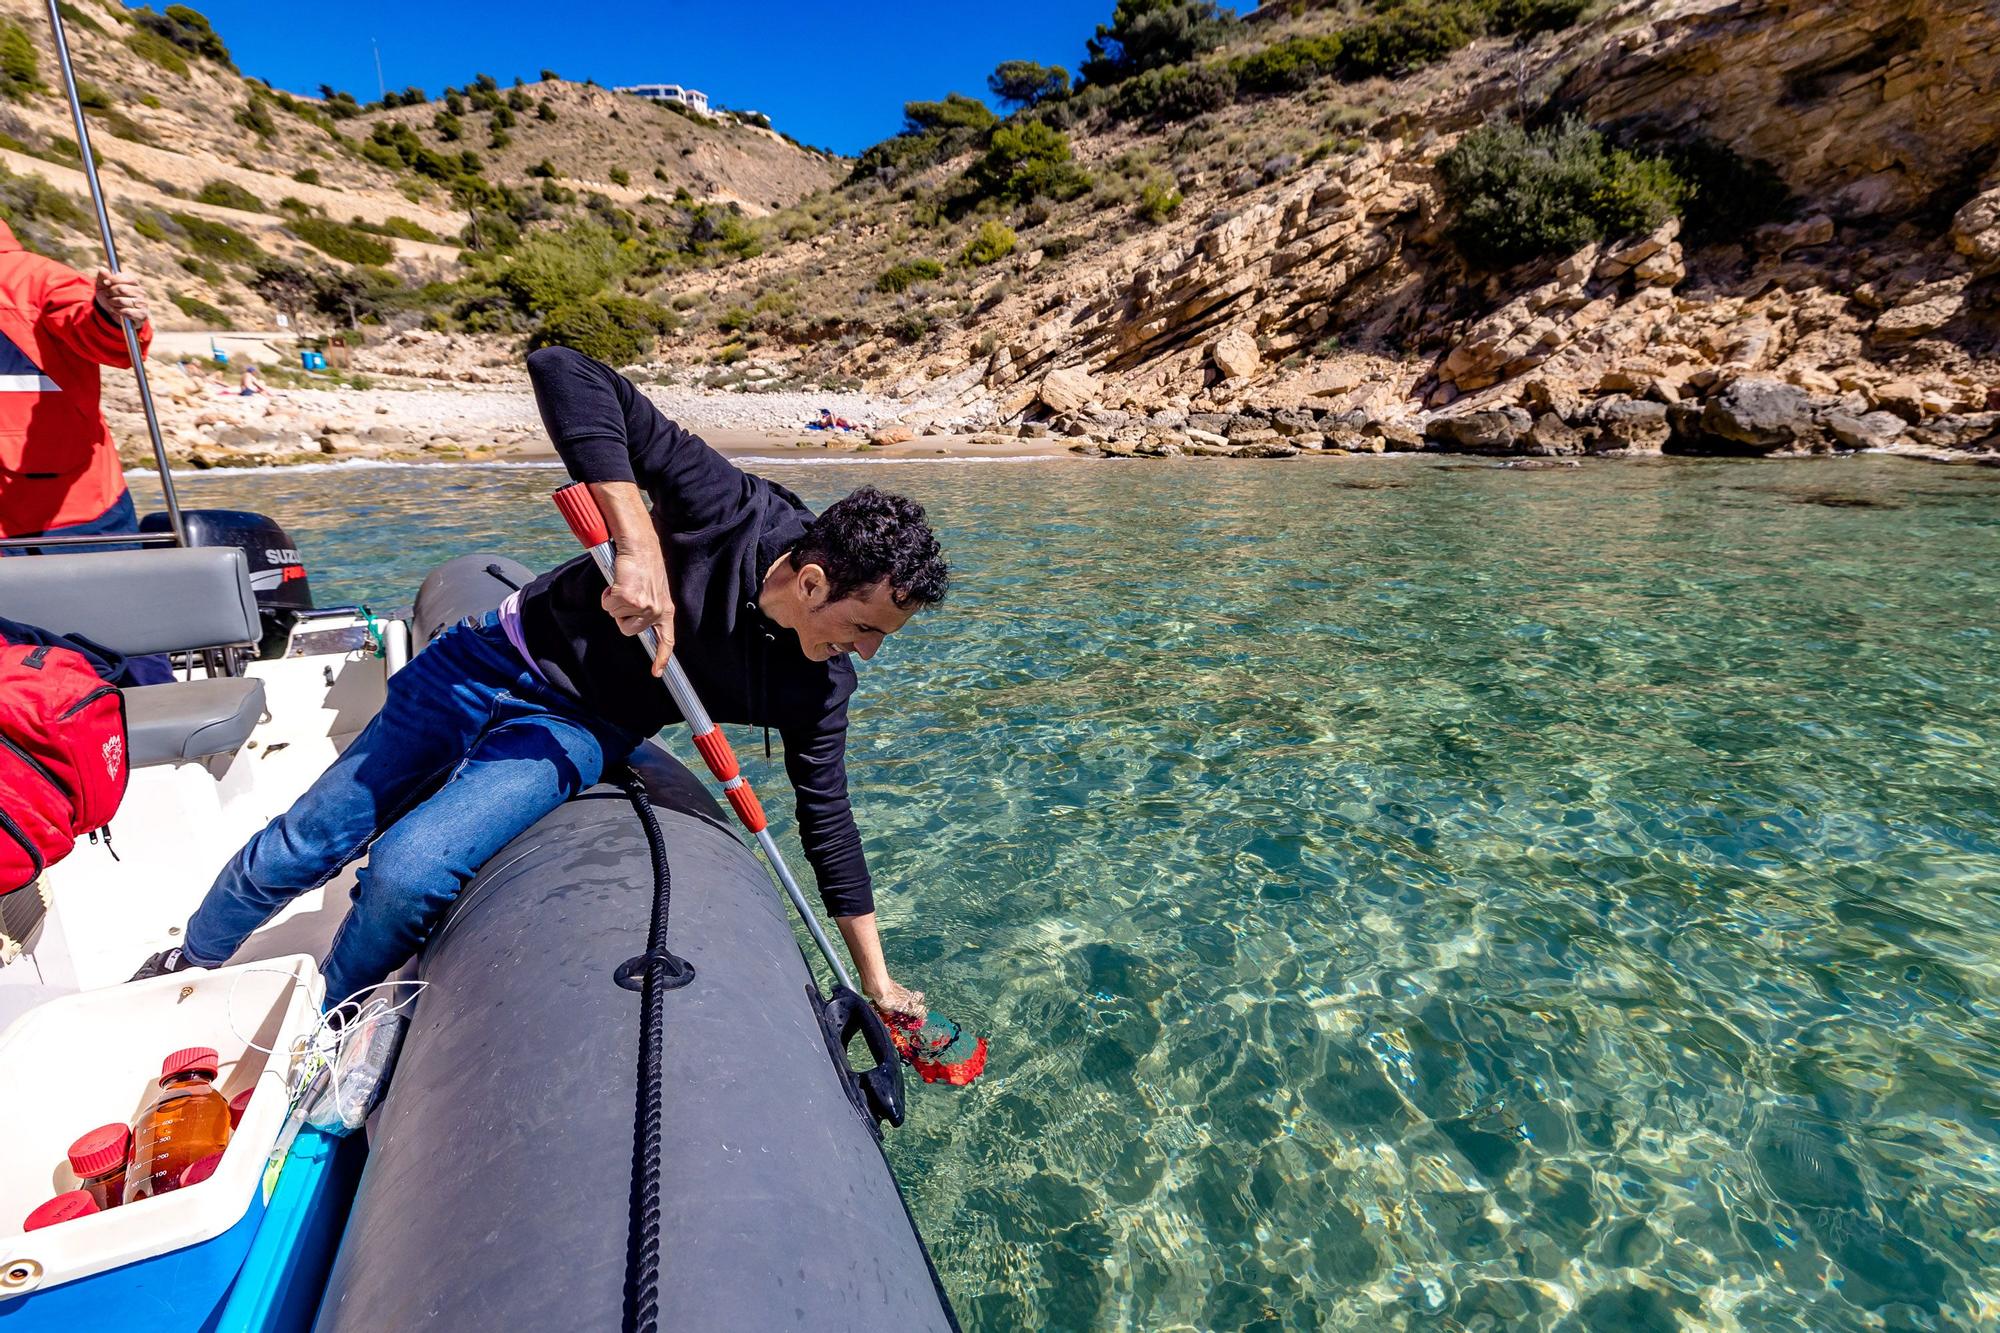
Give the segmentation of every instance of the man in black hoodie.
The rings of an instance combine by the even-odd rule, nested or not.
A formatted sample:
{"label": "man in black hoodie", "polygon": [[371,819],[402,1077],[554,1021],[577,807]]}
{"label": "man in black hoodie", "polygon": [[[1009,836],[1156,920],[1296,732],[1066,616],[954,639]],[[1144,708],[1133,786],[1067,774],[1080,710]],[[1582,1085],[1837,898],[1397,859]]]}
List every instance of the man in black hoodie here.
{"label": "man in black hoodie", "polygon": [[[948,573],[936,539],[915,502],[864,487],[816,516],[786,488],[740,470],[670,419],[613,369],[566,348],[542,348],[527,361],[545,427],[573,477],[590,484],[617,547],[616,583],[607,588],[587,555],[537,577],[484,619],[451,629],[391,679],[384,708],[296,805],[253,837],[223,871],[188,924],[182,947],[149,958],[139,976],[223,964],[252,932],[298,894],[321,885],[366,850],[352,907],[324,962],[329,1006],[384,977],[411,955],[489,855],[656,732],[681,720],[660,677],[673,650],[715,721],[760,724],[781,732],[804,848],[870,998],[886,1010],[922,1016],[923,997],[890,977],[876,930],[872,886],[846,792],[845,743],[856,656],[866,661],[919,610],[943,600]],[[650,627],[660,633],[660,654],[650,663],[632,638]]]}

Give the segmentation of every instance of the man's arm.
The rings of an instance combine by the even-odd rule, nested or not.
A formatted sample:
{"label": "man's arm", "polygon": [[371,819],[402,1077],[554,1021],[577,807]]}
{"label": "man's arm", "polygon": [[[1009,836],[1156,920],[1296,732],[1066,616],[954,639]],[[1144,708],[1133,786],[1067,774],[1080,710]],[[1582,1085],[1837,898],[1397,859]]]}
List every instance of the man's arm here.
{"label": "man's arm", "polygon": [[784,730],[785,766],[796,795],[795,809],[805,853],[813,868],[826,909],[835,918],[856,967],[864,994],[883,1009],[923,1017],[923,995],[897,984],[888,971],[877,928],[872,885],[848,794],[845,767],[846,713],[843,705],[810,730]]}
{"label": "man's arm", "polygon": [[131,318],[137,329],[142,356],[149,347],[152,335],[142,288],[132,276],[99,270],[94,283],[75,271],[51,262],[51,277],[43,294],[38,321],[45,331],[87,359],[107,366],[126,367],[131,364],[120,317]]}

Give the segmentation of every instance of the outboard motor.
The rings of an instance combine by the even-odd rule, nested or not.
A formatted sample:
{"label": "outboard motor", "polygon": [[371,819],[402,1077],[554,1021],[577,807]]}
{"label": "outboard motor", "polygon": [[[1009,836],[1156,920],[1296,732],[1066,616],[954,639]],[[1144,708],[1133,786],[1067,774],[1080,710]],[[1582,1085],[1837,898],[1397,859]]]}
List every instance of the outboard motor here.
{"label": "outboard motor", "polygon": [[[282,653],[298,614],[314,608],[306,570],[299,551],[276,521],[258,513],[218,509],[192,509],[181,512],[189,546],[233,546],[244,551],[264,631],[258,656],[269,657]],[[164,513],[147,514],[139,526],[145,532],[169,531],[168,519]]]}

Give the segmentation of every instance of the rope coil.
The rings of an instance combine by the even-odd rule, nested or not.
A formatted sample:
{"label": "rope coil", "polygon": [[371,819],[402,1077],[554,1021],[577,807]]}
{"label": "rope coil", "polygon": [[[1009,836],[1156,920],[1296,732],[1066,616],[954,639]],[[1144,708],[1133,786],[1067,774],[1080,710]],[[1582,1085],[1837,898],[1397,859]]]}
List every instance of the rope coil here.
{"label": "rope coil", "polygon": [[671,876],[663,834],[642,777],[629,769],[621,781],[645,831],[652,867],[654,895],[646,952],[621,964],[613,973],[616,985],[642,993],[641,1024],[624,1325],[628,1333],[656,1333],[660,1326],[659,1287],[664,1131],[663,1056],[666,994],[689,983],[696,973],[692,964],[670,952],[666,944],[671,894]]}

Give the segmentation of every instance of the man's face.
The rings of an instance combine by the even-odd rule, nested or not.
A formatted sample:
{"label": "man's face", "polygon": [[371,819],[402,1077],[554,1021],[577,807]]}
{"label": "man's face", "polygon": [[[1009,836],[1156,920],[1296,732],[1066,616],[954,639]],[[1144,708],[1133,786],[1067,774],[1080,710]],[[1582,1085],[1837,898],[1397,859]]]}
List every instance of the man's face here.
{"label": "man's face", "polygon": [[827,599],[829,585],[823,570],[817,564],[809,564],[798,574],[803,610],[799,623],[790,627],[798,633],[803,653],[813,661],[825,661],[842,653],[853,652],[864,660],[872,659],[886,637],[905,626],[915,610],[897,607],[886,581],[856,591],[834,602]]}

